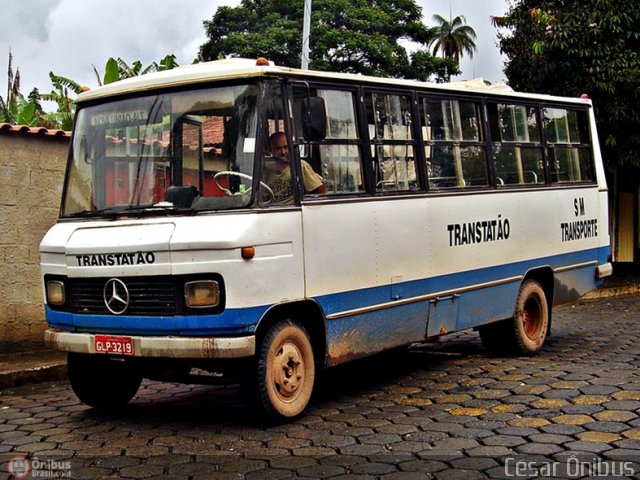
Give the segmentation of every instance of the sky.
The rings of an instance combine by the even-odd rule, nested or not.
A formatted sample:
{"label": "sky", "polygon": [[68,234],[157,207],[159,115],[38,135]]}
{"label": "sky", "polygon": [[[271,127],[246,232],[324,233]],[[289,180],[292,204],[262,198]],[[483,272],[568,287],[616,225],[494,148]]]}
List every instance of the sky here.
{"label": "sky", "polygon": [[[72,79],[82,85],[93,87],[98,85],[93,66],[103,76],[106,60],[110,57],[121,58],[130,64],[139,59],[145,67],[171,53],[175,54],[180,65],[189,64],[195,59],[200,45],[207,41],[203,21],[210,20],[220,5],[237,6],[240,0],[0,0],[0,79],[0,95],[6,99],[9,50],[13,56],[13,70],[19,69],[21,79],[20,90],[25,96],[36,86],[42,94],[52,90],[49,72]],[[423,22],[429,26],[435,25],[431,16],[437,13],[444,17],[464,15],[477,34],[476,44],[478,48],[472,59],[463,56],[461,63],[462,75],[453,79],[458,80],[481,77],[493,82],[504,81],[503,67],[504,59],[499,53],[495,28],[490,23],[490,15],[503,15],[507,10],[507,0],[416,0],[423,9]]]}

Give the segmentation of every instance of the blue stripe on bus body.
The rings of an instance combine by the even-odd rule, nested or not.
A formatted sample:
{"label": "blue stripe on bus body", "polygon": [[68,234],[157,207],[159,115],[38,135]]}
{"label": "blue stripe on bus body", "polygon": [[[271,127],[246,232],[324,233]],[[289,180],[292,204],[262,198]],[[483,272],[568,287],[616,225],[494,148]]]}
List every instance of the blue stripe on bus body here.
{"label": "blue stripe on bus body", "polygon": [[[357,290],[319,296],[315,298],[322,307],[326,315],[335,315],[373,305],[380,305],[388,302],[392,299],[409,299],[439,292],[460,290],[471,286],[500,280],[526,274],[531,269],[543,267],[549,267],[555,269],[596,261],[600,264],[606,263],[609,247],[605,247],[542,258],[483,268],[393,284],[389,284]],[[595,288],[595,278],[590,288]],[[591,266],[591,271],[595,270],[595,266]]]}
{"label": "blue stripe on bus body", "polygon": [[[319,296],[315,299],[327,315],[336,315],[341,313],[388,303],[393,300],[408,300],[439,292],[460,290],[475,285],[502,280],[525,274],[529,269],[546,266],[556,269],[596,261],[600,264],[606,263],[609,247],[583,251],[429,278]],[[143,316],[76,314],[52,310],[45,306],[47,322],[51,327],[71,331],[122,334],[200,336],[229,336],[251,334],[270,305],[245,308],[229,308],[217,315]],[[445,314],[443,328],[447,331],[460,330],[493,320],[510,316],[520,282],[513,282],[465,292],[460,295],[455,312],[448,321]],[[428,300],[421,300],[416,302],[364,313],[356,313],[328,322],[328,338],[338,338],[358,325],[363,329],[363,322],[367,323],[367,341],[376,343],[375,332],[395,327],[395,335],[404,336],[397,325],[403,325],[409,339],[420,329],[425,330],[425,315],[429,306]],[[579,292],[595,288],[594,266],[557,273],[567,291],[579,284]],[[430,329],[430,335],[441,331],[432,325]]]}
{"label": "blue stripe on bus body", "polygon": [[227,309],[220,314],[198,315],[152,316],[77,314],[52,310],[45,305],[45,312],[48,323],[51,327],[69,331],[100,333],[152,335],[203,336],[229,336],[249,334],[255,330],[255,326],[268,307],[262,306],[239,309]]}

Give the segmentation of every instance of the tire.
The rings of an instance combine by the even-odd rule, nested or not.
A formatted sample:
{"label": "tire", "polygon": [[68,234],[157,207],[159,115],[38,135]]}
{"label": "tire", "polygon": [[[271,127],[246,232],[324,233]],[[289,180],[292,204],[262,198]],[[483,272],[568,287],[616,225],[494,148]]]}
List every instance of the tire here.
{"label": "tire", "polygon": [[534,280],[525,280],[520,288],[516,301],[513,318],[483,326],[479,330],[481,339],[485,348],[492,353],[499,354],[532,355],[540,351],[546,338],[549,327],[549,308],[545,293],[540,284]]}
{"label": "tire", "polygon": [[73,353],[68,353],[68,375],[71,386],[75,394],[83,403],[97,409],[107,411],[115,411],[122,408],[136,395],[142,380],[142,375],[128,361],[101,356]]}
{"label": "tire", "polygon": [[303,326],[292,320],[280,320],[270,328],[263,339],[258,350],[256,388],[255,394],[259,409],[265,418],[272,423],[283,423],[300,417],[307,407],[313,393],[315,377],[315,363],[314,354],[310,338]]}

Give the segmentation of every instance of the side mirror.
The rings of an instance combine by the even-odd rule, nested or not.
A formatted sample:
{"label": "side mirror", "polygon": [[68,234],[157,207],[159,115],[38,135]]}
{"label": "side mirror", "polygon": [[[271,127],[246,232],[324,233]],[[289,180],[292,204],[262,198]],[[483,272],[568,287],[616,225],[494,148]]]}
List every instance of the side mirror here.
{"label": "side mirror", "polygon": [[308,97],[302,100],[302,126],[304,139],[308,141],[316,141],[326,139],[327,120],[324,99],[320,97]]}

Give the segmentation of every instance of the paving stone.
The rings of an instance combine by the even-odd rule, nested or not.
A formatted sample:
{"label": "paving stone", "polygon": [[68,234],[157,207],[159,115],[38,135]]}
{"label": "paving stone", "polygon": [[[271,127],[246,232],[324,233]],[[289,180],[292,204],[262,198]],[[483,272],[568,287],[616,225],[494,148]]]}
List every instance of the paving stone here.
{"label": "paving stone", "polygon": [[305,467],[297,469],[298,475],[302,477],[323,478],[328,478],[342,474],[348,473],[346,467],[335,465],[315,465],[313,466]]}
{"label": "paving stone", "polygon": [[540,429],[542,432],[555,434],[566,435],[574,435],[581,432],[584,432],[586,429],[582,427],[574,425],[555,424],[552,424],[541,427]]}
{"label": "paving stone", "polygon": [[600,385],[593,385],[589,384],[579,388],[582,393],[588,395],[609,395],[615,392],[619,391],[619,388],[614,386]]}
{"label": "paving stone", "polygon": [[477,471],[473,470],[467,470],[462,469],[458,470],[450,470],[443,472],[437,472],[433,474],[435,479],[440,480],[472,480],[481,479],[485,478],[482,472]]}
{"label": "paving stone", "polygon": [[551,387],[547,385],[522,385],[512,389],[512,392],[518,395],[539,395],[551,389]]}
{"label": "paving stone", "polygon": [[478,399],[501,399],[512,394],[507,390],[486,389],[488,390],[484,390],[478,391],[473,393],[473,396]]}
{"label": "paving stone", "polygon": [[596,413],[604,410],[604,407],[600,405],[578,405],[572,404],[566,406],[561,409],[562,412],[566,414],[581,414],[591,416]]}
{"label": "paving stone", "polygon": [[386,463],[376,462],[368,462],[354,465],[350,470],[350,474],[379,475],[383,475],[395,472],[396,470],[395,465],[390,465]]}
{"label": "paving stone", "polygon": [[549,420],[541,418],[523,417],[521,418],[514,419],[508,422],[509,426],[520,427],[524,427],[537,428],[542,427],[551,423]]}
{"label": "paving stone", "polygon": [[570,400],[580,395],[580,390],[564,389],[552,389],[543,393],[542,396],[549,399],[559,399]]}
{"label": "paving stone", "polygon": [[622,438],[619,434],[603,432],[593,431],[588,432],[583,432],[576,435],[577,438],[582,441],[596,442],[607,443],[612,443]]}
{"label": "paving stone", "polygon": [[521,437],[509,435],[496,435],[482,439],[482,443],[488,446],[495,446],[514,447],[528,442]]}
{"label": "paving stone", "polygon": [[620,422],[599,421],[594,423],[583,425],[587,430],[600,432],[611,433],[619,433],[626,430],[629,427],[625,424]]}
{"label": "paving stone", "polygon": [[481,447],[474,448],[467,451],[467,454],[472,457],[489,457],[493,458],[505,456],[509,455],[513,455],[514,451],[510,448],[502,446],[479,446]]}
{"label": "paving stone", "polygon": [[626,430],[622,432],[621,432],[624,437],[636,440],[640,440],[640,428],[631,428],[633,429]]}
{"label": "paving stone", "polygon": [[433,476],[429,474],[417,471],[412,472],[396,472],[379,476],[380,479],[387,480],[429,480],[433,479]]}
{"label": "paving stone", "polygon": [[535,434],[527,436],[529,440],[534,443],[549,443],[559,445],[575,440],[571,436],[557,434],[547,433],[537,433]]}
{"label": "paving stone", "polygon": [[402,441],[402,437],[400,435],[390,434],[373,434],[362,437],[360,440],[362,444],[385,445],[396,443]]}
{"label": "paving stone", "polygon": [[611,396],[617,400],[624,401],[631,400],[640,401],[640,391],[634,391],[627,390],[623,391],[619,391],[612,394]]}
{"label": "paving stone", "polygon": [[613,444],[616,448],[623,449],[633,449],[638,450],[639,456],[638,458],[640,458],[640,440],[630,439],[624,439],[613,442]]}
{"label": "paving stone", "polygon": [[612,410],[629,410],[631,411],[640,410],[640,401],[630,400],[618,400],[614,401],[610,401],[603,405],[606,408]]}
{"label": "paving stone", "polygon": [[564,445],[568,449],[572,451],[579,451],[597,453],[601,453],[605,451],[609,450],[613,448],[612,446],[605,443],[600,442],[584,441],[576,441],[574,442],[570,442]]}
{"label": "paving stone", "polygon": [[490,408],[490,412],[499,414],[504,413],[511,413],[515,414],[520,413],[526,409],[527,407],[523,405],[511,404],[499,404]]}
{"label": "paving stone", "polygon": [[638,417],[635,413],[631,411],[613,410],[607,410],[605,411],[599,412],[592,415],[595,419],[603,421],[622,422],[627,422]]}
{"label": "paving stone", "polygon": [[550,419],[554,422],[559,424],[574,425],[585,425],[589,423],[593,423],[594,419],[587,415],[575,414],[563,414]]}
{"label": "paving stone", "polygon": [[611,397],[607,395],[579,395],[579,396],[572,398],[571,402],[577,405],[600,405],[607,402],[611,400]]}
{"label": "paving stone", "polygon": [[542,455],[546,457],[550,457],[550,456],[563,451],[564,449],[562,446],[554,444],[548,443],[527,443],[519,446],[514,449],[520,454],[533,455]]}

